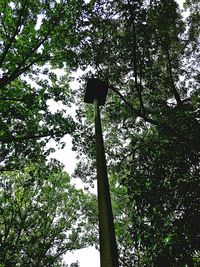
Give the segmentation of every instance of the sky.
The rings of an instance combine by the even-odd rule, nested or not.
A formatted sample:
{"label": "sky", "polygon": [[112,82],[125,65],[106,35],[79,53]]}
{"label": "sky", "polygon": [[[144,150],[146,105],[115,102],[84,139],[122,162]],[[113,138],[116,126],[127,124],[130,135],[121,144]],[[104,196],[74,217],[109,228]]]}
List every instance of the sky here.
{"label": "sky", "polygon": [[[100,256],[98,251],[93,247],[88,247],[90,248],[86,248],[72,252],[68,252],[64,257],[64,259],[65,263],[70,264],[77,261],[78,260],[80,264],[80,267],[100,267]],[[54,157],[62,162],[65,166],[65,170],[70,174],[72,174],[76,165],[76,153],[72,150],[72,146],[71,137],[68,135],[63,138],[63,140],[66,144],[65,148],[61,150],[57,150],[56,152],[52,154],[52,157]],[[82,187],[82,182],[75,179],[73,181],[76,185],[78,188]],[[71,83],[72,88],[73,87],[79,87],[79,85],[77,81],[76,80]],[[176,0],[182,9],[183,5],[183,0]],[[78,72],[75,75],[75,79],[83,73]]]}
{"label": "sky", "polygon": [[67,253],[64,258],[65,262],[65,263],[69,264],[78,260],[80,263],[80,267],[100,267],[100,258],[99,253],[95,248],[91,247],[83,249],[82,249],[73,253]]}

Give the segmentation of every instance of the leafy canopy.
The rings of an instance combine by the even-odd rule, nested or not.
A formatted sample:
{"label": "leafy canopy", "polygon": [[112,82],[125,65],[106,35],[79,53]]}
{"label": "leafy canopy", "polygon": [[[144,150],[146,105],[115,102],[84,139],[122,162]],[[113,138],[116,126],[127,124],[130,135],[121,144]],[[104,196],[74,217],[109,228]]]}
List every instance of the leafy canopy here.
{"label": "leafy canopy", "polygon": [[91,211],[96,212],[94,207],[95,199],[93,196],[89,196],[80,190],[71,185],[69,176],[65,173],[57,162],[53,162],[46,165],[32,164],[25,167],[23,171],[5,172],[0,178],[0,201],[1,205],[0,214],[0,263],[4,266],[62,266],[62,256],[67,252],[87,246],[94,243],[96,233],[90,220]]}
{"label": "leafy canopy", "polygon": [[[199,185],[198,181],[199,173],[199,155],[200,151],[199,138],[200,125],[199,120],[199,35],[198,10],[199,4],[195,1],[186,1],[185,6],[189,13],[188,18],[183,18],[177,3],[173,0],[147,1],[109,1],[90,1],[87,6],[86,13],[83,19],[85,26],[81,29],[80,34],[85,35],[85,42],[79,47],[80,65],[93,67],[85,76],[95,76],[108,82],[110,86],[108,97],[102,115],[108,164],[113,187],[113,198],[116,217],[116,232],[118,236],[121,266],[193,266],[198,263],[199,245],[197,238],[199,231],[196,221],[200,213],[198,205]],[[77,176],[91,183],[94,178],[95,153],[92,108],[79,103],[77,115],[80,125],[74,136],[74,149],[78,150],[81,160],[76,172]],[[81,97],[82,93],[75,91]],[[88,160],[84,161],[85,156]]]}
{"label": "leafy canopy", "polygon": [[[32,160],[36,160],[39,154],[40,158],[45,152],[44,147],[49,138],[53,138],[59,141],[61,137],[68,133],[74,131],[75,126],[71,117],[66,114],[66,107],[70,105],[69,84],[70,80],[69,75],[69,68],[77,68],[76,55],[71,48],[74,39],[71,33],[73,28],[78,24],[80,10],[83,3],[82,1],[43,1],[39,0],[33,1],[27,0],[23,1],[17,0],[12,1],[6,0],[2,0],[0,4],[0,114],[0,132],[1,152],[0,157],[2,170],[14,169],[21,166],[27,161],[27,157]],[[54,113],[50,108],[50,104],[58,107]],[[62,68],[62,72],[54,70],[58,68]],[[21,161],[16,162],[20,156]]]}

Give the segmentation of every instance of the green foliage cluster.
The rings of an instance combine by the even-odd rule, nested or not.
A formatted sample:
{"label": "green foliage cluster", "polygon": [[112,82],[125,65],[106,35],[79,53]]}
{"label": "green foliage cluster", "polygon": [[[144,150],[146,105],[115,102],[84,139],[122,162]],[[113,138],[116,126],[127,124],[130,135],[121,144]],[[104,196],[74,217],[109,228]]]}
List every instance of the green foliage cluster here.
{"label": "green foliage cluster", "polygon": [[[3,0],[0,4],[0,108],[1,115],[0,122],[0,132],[1,152],[0,157],[2,170],[14,169],[18,168],[27,162],[27,157],[32,160],[37,160],[39,154],[40,158],[45,152],[44,147],[49,138],[53,138],[57,141],[67,133],[71,133],[74,129],[75,125],[71,117],[67,115],[64,106],[69,106],[69,66],[76,67],[75,60],[75,56],[71,55],[72,51],[69,48],[68,40],[64,39],[61,46],[58,36],[64,35],[70,35],[71,26],[77,18],[78,14],[71,15],[69,11],[73,12],[75,3],[67,1],[42,1],[38,0],[34,1],[27,0],[23,1],[15,1]],[[50,103],[57,104],[58,110],[53,113],[50,108]],[[62,73],[56,72],[57,68],[62,68]],[[16,159],[21,158],[20,162]]]}
{"label": "green foliage cluster", "polygon": [[[25,167],[23,171],[4,172],[0,179],[0,200],[1,204],[0,217],[0,261],[3,266],[61,266],[62,255],[66,252],[81,248],[93,243],[94,239],[91,235],[89,228],[88,217],[90,205],[92,206],[95,199],[87,195],[81,190],[76,189],[70,182],[69,176],[65,173],[57,162],[51,162],[47,166],[37,165],[32,165]],[[95,237],[95,230],[93,234]]]}

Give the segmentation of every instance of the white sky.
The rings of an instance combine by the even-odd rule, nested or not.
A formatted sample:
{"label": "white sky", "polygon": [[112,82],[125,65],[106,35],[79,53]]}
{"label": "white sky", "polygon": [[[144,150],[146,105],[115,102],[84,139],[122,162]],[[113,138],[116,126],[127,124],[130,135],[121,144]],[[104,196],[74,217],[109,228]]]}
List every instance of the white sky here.
{"label": "white sky", "polygon": [[91,247],[83,249],[82,249],[73,253],[68,252],[64,257],[65,263],[69,264],[78,260],[80,262],[80,266],[83,267],[100,267],[100,258],[99,253],[95,248]]}

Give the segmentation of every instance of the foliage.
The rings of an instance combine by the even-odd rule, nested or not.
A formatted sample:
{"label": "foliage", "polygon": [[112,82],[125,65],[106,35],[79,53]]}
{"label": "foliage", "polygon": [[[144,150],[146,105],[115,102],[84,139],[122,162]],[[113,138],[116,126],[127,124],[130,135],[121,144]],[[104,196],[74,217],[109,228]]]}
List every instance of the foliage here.
{"label": "foliage", "polygon": [[123,174],[118,168],[119,174],[127,188],[132,210],[131,208],[132,227],[130,223],[130,234],[133,241],[136,253],[134,263],[138,263],[141,266],[160,266],[166,264],[165,266],[185,266],[185,264],[192,264],[192,258],[199,249],[198,235],[199,227],[196,222],[199,212],[198,202],[199,190],[198,186],[199,172],[199,155],[189,149],[189,144],[180,145],[180,143],[176,145],[176,141],[172,136],[167,138],[162,136],[155,130],[151,131],[149,130],[141,136],[135,136],[132,155],[133,160],[127,160],[126,164],[131,164],[130,173]]}
{"label": "foliage", "polygon": [[95,214],[94,205],[95,198],[87,195],[81,190],[76,189],[70,182],[69,176],[64,172],[57,162],[52,162],[46,166],[37,164],[26,166],[23,171],[5,172],[1,177],[0,201],[1,205],[0,216],[0,263],[4,266],[62,266],[62,257],[65,252],[81,248],[93,243],[96,235],[93,225],[90,221],[90,215],[91,209]]}
{"label": "foliage", "polygon": [[[120,265],[125,266],[193,266],[198,264],[199,246],[197,239],[200,230],[195,223],[199,218],[198,196],[199,158],[200,149],[199,134],[200,127],[199,120],[199,5],[198,1],[185,0],[188,17],[183,18],[175,0],[128,1],[100,0],[92,0],[86,3],[82,0],[76,1],[55,0],[41,1],[2,0],[0,4],[0,86],[1,116],[0,120],[1,162],[1,170],[19,169],[28,161],[43,161],[49,152],[44,150],[47,139],[53,137],[58,141],[65,133],[73,133],[73,144],[80,160],[75,176],[79,176],[82,180],[92,182],[95,177],[95,154],[92,107],[87,107],[83,102],[83,90],[68,90],[69,71],[78,67],[87,72],[81,79],[92,75],[109,82],[109,93],[103,115],[103,126],[105,134],[106,150],[112,187],[113,203],[116,222],[116,230],[120,251]],[[72,119],[66,116],[64,110],[52,112],[49,107],[50,100],[67,106],[73,100],[77,106],[76,127]],[[64,68],[64,75],[59,80],[55,68]],[[14,173],[10,176],[5,172],[4,179],[14,179]],[[13,198],[12,207],[17,208],[17,201]],[[36,204],[30,200],[31,190],[29,197],[30,206]],[[12,226],[18,231],[18,224]],[[20,219],[15,213],[13,218]],[[26,177],[21,172],[20,177]],[[94,204],[92,212],[96,210]]]}
{"label": "foliage", "polygon": [[[69,84],[71,80],[69,73],[77,68],[77,59],[73,48],[79,39],[74,38],[73,32],[79,24],[80,12],[84,5],[84,1],[31,0],[1,0],[0,5],[0,151],[1,190],[0,195],[0,230],[1,238],[0,261],[2,266],[65,266],[61,261],[62,255],[67,251],[81,248],[94,242],[96,238],[95,227],[92,236],[90,236],[90,226],[96,224],[95,214],[96,210],[95,200],[93,196],[88,196],[70,184],[70,179],[57,164],[45,164],[47,156],[54,150],[45,146],[52,137],[63,148],[64,144],[60,139],[66,134],[72,133],[75,129],[75,121],[67,114],[67,110],[70,106]],[[77,262],[70,266],[78,266]]]}
{"label": "foliage", "polygon": [[[198,1],[186,1],[185,6],[188,10],[189,14],[187,18],[183,18],[176,2],[172,0],[146,1],[90,1],[84,14],[85,27],[79,30],[85,41],[79,48],[79,56],[80,66],[84,67],[91,66],[92,68],[85,76],[91,77],[91,74],[108,82],[110,88],[105,107],[102,113],[107,156],[111,179],[116,179],[113,183],[113,203],[116,220],[116,232],[118,236],[121,266],[192,266],[196,264],[199,253],[199,244],[197,239],[199,235],[199,228],[196,224],[200,212],[198,207],[199,193],[199,155],[200,151],[199,138],[199,48]],[[74,136],[74,149],[78,150],[81,161],[76,172],[84,181],[91,182],[94,178],[95,148],[94,144],[93,121],[91,113],[92,107],[78,103],[77,118],[80,124]],[[76,91],[76,96],[83,97],[81,93]],[[89,158],[86,163],[82,160],[85,156]]]}
{"label": "foliage", "polygon": [[[66,106],[69,106],[69,84],[70,80],[69,75],[69,65],[72,69],[77,67],[75,54],[70,47],[74,37],[70,37],[73,26],[77,24],[82,1],[58,1],[54,0],[44,1],[38,0],[34,1],[26,0],[2,0],[0,4],[0,115],[0,132],[1,152],[0,156],[1,164],[1,170],[18,169],[27,161],[27,157],[32,160],[36,160],[38,157],[43,157],[45,152],[44,146],[49,139],[53,138],[59,141],[62,136],[73,131],[75,127],[74,123],[71,117],[66,114]],[[50,102],[55,107],[53,112],[50,107]],[[56,68],[62,68],[62,71],[56,72]],[[16,161],[20,157],[22,161]]]}

